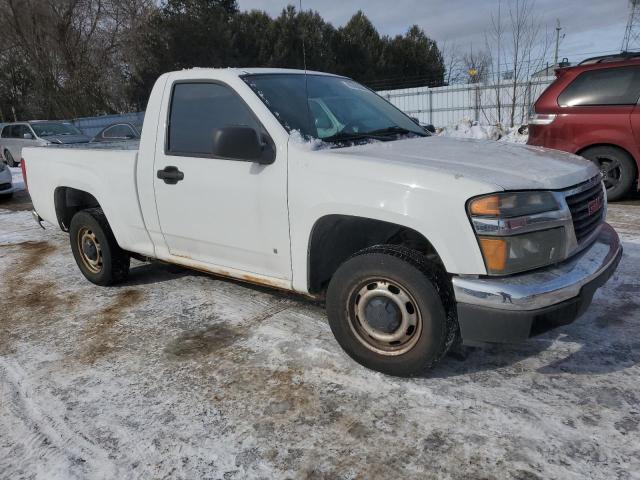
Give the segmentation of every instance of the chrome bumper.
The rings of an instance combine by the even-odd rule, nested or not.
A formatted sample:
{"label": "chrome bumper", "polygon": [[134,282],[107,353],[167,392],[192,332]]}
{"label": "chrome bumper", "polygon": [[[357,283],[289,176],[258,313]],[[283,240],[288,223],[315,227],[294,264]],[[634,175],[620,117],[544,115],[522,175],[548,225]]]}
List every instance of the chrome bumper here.
{"label": "chrome bumper", "polygon": [[525,311],[541,309],[555,305],[578,296],[584,286],[595,281],[601,276],[610,275],[621,255],[622,249],[618,235],[610,225],[603,223],[593,243],[579,253],[562,263],[552,267],[506,277],[489,277],[477,278],[457,276],[453,277],[453,285],[456,301],[460,304],[464,304],[500,310]]}

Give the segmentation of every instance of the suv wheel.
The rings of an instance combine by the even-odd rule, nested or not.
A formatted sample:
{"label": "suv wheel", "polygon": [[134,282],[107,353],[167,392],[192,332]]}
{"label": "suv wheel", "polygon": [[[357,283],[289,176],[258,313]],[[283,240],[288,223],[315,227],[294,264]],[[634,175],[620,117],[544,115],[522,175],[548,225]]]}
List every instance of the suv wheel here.
{"label": "suv wheel", "polygon": [[607,192],[607,197],[609,201],[615,201],[620,199],[629,192],[636,177],[635,161],[624,151],[615,147],[602,146],[590,148],[582,152],[582,156],[590,160],[596,164],[602,173],[603,179]]}
{"label": "suv wheel", "polygon": [[364,366],[387,374],[401,376],[413,376],[421,373],[432,366],[444,356],[454,341],[458,331],[451,288],[445,272],[437,265],[430,262],[420,253],[404,247],[381,245],[362,250],[341,265],[332,278],[327,293],[327,310],[330,326],[338,342],[349,356]]}
{"label": "suv wheel", "polygon": [[129,274],[130,262],[130,257],[128,253],[121,249],[117,243],[105,216],[100,208],[93,208],[78,212],[72,218],[69,231],[71,247],[76,262],[83,275],[92,283],[103,286],[111,285],[124,281]]}

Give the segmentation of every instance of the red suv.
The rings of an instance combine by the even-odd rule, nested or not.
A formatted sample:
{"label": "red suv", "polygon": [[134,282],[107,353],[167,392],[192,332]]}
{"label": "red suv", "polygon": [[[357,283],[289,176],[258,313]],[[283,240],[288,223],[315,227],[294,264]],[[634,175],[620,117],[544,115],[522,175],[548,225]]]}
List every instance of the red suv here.
{"label": "red suv", "polygon": [[529,145],[542,146],[578,154],[598,164],[603,176],[609,200],[617,200],[638,186],[638,173],[640,165],[640,106],[638,100],[640,93],[640,53],[625,53],[616,56],[598,57],[589,59],[574,67],[562,68],[556,71],[557,78],[543,93],[535,103],[533,113],[529,120]]}

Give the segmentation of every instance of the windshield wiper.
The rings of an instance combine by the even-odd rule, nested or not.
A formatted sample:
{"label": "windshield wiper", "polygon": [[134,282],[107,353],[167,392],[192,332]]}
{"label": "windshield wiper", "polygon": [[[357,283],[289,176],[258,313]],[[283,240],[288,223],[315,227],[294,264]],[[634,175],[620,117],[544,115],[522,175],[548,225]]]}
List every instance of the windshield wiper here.
{"label": "windshield wiper", "polygon": [[419,136],[427,136],[426,133],[424,134],[398,126],[392,126],[385,128],[376,130],[368,132],[363,132],[367,134],[378,135],[392,135],[396,134],[401,135],[405,135],[411,134]]}
{"label": "windshield wiper", "polygon": [[375,134],[370,132],[340,132],[328,137],[322,138],[322,141],[329,142],[333,142],[337,143],[371,139],[379,140],[383,140],[387,139],[384,136]]}

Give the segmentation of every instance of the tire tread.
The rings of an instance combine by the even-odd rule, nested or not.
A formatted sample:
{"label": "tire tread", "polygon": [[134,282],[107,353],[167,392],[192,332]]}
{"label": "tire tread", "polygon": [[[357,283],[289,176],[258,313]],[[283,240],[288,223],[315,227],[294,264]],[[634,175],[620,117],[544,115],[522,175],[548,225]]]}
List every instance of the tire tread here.
{"label": "tire tread", "polygon": [[401,245],[394,245],[382,244],[368,247],[355,253],[351,258],[368,255],[381,254],[392,256],[408,263],[420,271],[434,287],[440,297],[446,313],[445,336],[445,341],[442,345],[441,349],[432,361],[424,365],[423,371],[429,370],[445,356],[460,334],[457,320],[456,303],[449,276],[443,268],[435,262],[431,261],[418,251]]}

